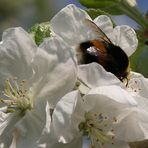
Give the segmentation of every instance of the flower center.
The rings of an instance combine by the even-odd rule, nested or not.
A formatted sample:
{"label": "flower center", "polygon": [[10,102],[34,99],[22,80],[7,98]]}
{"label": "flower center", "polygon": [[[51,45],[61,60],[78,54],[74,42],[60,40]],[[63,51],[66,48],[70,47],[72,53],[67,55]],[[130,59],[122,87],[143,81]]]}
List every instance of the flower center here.
{"label": "flower center", "polygon": [[[83,134],[83,136],[87,136],[90,140],[91,146],[91,148],[94,148],[99,146],[102,147],[103,147],[104,144],[114,144],[115,135],[114,137],[114,130],[110,127],[111,123],[113,124],[113,122],[117,122],[117,119],[115,118],[111,121],[108,117],[103,115],[102,113],[98,114],[90,112],[86,112],[85,115],[85,121],[80,123],[79,125],[79,129]],[[97,146],[96,146],[97,143],[98,146]]]}
{"label": "flower center", "polygon": [[133,80],[132,78],[129,82],[128,87],[127,85],[127,90],[130,92],[139,93],[141,90],[141,85],[140,80],[139,80],[135,78]]}
{"label": "flower center", "polygon": [[2,103],[7,106],[7,108],[5,112],[7,113],[11,113],[17,111],[18,111],[24,115],[27,110],[31,110],[33,107],[33,101],[32,96],[30,91],[26,89],[26,81],[24,80],[19,83],[18,85],[17,80],[18,79],[14,78],[12,79],[7,79],[5,82],[5,87],[3,92],[2,93],[2,97],[0,99],[0,103]]}

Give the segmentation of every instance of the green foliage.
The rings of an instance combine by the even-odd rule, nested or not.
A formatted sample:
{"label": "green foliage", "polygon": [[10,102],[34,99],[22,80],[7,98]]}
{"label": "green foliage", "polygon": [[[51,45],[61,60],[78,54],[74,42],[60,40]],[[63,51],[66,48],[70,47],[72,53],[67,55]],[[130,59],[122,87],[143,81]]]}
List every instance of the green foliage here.
{"label": "green foliage", "polygon": [[143,51],[140,53],[139,58],[137,58],[137,66],[136,70],[141,73],[145,76],[148,76],[148,47],[145,47]]}
{"label": "green foliage", "polygon": [[42,42],[44,38],[49,37],[50,37],[50,32],[51,34],[50,30],[50,26],[49,22],[45,22],[43,23],[34,25],[34,26],[29,29],[29,32],[31,36],[32,36],[35,41],[37,45],[40,45]]}
{"label": "green foliage", "polygon": [[102,0],[104,1],[100,0],[80,0],[80,3],[88,8],[105,8],[109,7],[113,5],[116,5],[116,2],[118,2],[118,0]]}
{"label": "green foliage", "polygon": [[102,0],[98,1],[100,0],[80,0],[80,3],[86,7],[89,8],[93,8],[97,10],[96,13],[98,12],[98,15],[100,15],[100,11],[99,13],[98,9],[102,9],[100,10],[106,13],[109,13],[111,15],[121,15],[123,14],[122,10],[121,12],[119,8],[119,4],[118,0],[106,0],[100,1]]}
{"label": "green foliage", "polygon": [[89,15],[90,15],[92,19],[94,19],[99,15],[105,15],[110,16],[110,14],[102,10],[98,9],[91,8],[86,10]]}

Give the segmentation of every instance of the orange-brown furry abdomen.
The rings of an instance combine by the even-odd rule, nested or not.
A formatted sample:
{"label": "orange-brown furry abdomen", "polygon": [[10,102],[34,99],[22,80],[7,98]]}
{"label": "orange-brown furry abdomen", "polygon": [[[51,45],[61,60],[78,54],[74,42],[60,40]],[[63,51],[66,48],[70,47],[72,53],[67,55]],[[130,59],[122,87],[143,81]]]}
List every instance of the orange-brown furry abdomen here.
{"label": "orange-brown furry abdomen", "polygon": [[99,48],[97,49],[103,52],[106,53],[106,50],[104,45],[101,41],[97,40],[92,40],[90,42],[97,48]]}
{"label": "orange-brown furry abdomen", "polygon": [[106,58],[107,54],[106,49],[103,42],[102,42],[98,40],[93,40],[89,41],[94,45],[94,48],[95,46],[98,52],[98,63],[102,65],[102,66],[106,66],[106,64],[104,60]]}

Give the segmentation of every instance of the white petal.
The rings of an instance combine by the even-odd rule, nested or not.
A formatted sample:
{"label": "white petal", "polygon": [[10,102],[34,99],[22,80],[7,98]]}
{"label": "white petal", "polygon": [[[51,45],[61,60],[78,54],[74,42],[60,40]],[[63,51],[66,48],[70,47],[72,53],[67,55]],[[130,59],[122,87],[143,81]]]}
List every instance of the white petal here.
{"label": "white petal", "polygon": [[3,34],[2,40],[3,40],[2,44],[0,44],[0,68],[1,66],[0,75],[1,79],[0,82],[0,86],[1,88],[4,84],[4,81],[8,78],[13,77],[17,77],[17,78],[22,80],[30,78],[33,72],[32,73],[31,62],[33,57],[37,49],[37,47],[34,42],[26,32],[21,28],[13,28],[6,30]]}
{"label": "white petal", "polygon": [[49,105],[47,101],[46,110],[46,121],[43,129],[40,137],[36,143],[38,146],[35,147],[44,147],[45,148],[46,146],[47,140],[48,142],[50,132],[51,130],[51,125],[50,127],[51,123],[52,116],[51,118],[53,111],[53,110]]}
{"label": "white petal", "polygon": [[56,34],[57,34],[63,38],[70,46],[75,46],[84,41],[86,41],[90,39],[92,39],[96,37],[94,33],[89,29],[88,28],[84,21],[86,19],[92,20],[91,19],[85,11],[76,7],[75,5],[70,4],[64,8],[55,16],[54,17],[51,21],[51,30]]}
{"label": "white petal", "polygon": [[109,86],[109,88],[105,88],[103,91],[103,86],[100,90],[100,86],[98,89],[90,91],[89,94],[84,97],[85,103],[87,111],[92,111],[96,113],[102,113],[106,115],[111,121],[114,117],[118,120],[116,121],[118,122],[112,123],[113,128],[115,132],[115,138],[119,140],[129,142],[147,139],[148,133],[148,112],[138,108],[138,106],[130,105],[132,103],[131,99],[134,99],[125,93],[128,93],[123,91],[116,92],[118,91],[114,89]]}
{"label": "white petal", "polygon": [[137,47],[138,43],[137,37],[135,32],[131,27],[124,25],[120,26],[118,26],[114,28],[112,38],[113,43],[115,43],[115,45],[120,46],[123,50],[128,56],[132,55],[135,51]]}
{"label": "white petal", "polygon": [[34,66],[35,75],[34,78],[34,84],[33,88],[36,96],[36,98],[42,99],[42,101],[48,99],[50,105],[55,106],[55,105],[60,98],[68,92],[72,90],[74,87],[76,79],[76,65],[74,59],[73,61],[73,56],[69,49],[69,48],[61,39],[57,37],[53,37],[48,39],[44,41],[42,45],[40,47],[43,49],[39,49],[33,62]]}
{"label": "white petal", "polygon": [[9,148],[17,148],[16,142],[17,138],[16,134],[15,136],[14,134],[13,139],[11,145],[10,144]]}
{"label": "white petal", "polygon": [[126,142],[120,141],[115,141],[115,143],[113,144],[106,144],[105,143],[104,148],[130,148],[128,144]]}
{"label": "white petal", "polygon": [[[139,135],[141,131],[142,136],[138,139],[142,140],[147,139],[148,135],[148,131],[147,133],[148,129],[148,99],[140,96],[141,95],[137,95],[135,96],[134,97],[138,104],[138,109],[134,112],[133,110],[133,113],[131,113],[128,118],[137,118],[134,120],[138,120],[136,121],[132,121],[134,122],[138,123],[137,124],[135,128],[139,127],[140,131],[139,129],[139,133],[138,135],[138,131],[137,130],[137,134],[136,136],[138,137]],[[136,130],[135,129],[135,133],[136,135]],[[132,137],[133,136],[129,137],[132,138]],[[132,140],[134,141],[133,138]],[[132,116],[133,117],[131,117],[130,116]],[[136,139],[135,140],[136,142]]]}
{"label": "white petal", "polygon": [[105,69],[100,65],[96,63],[90,63],[92,64],[84,65],[80,65],[78,69],[78,79],[88,86],[89,88],[93,88],[106,85],[116,85],[120,86],[121,84],[120,80],[114,75],[112,73],[105,71]]}
{"label": "white petal", "polygon": [[20,119],[20,118],[17,113],[11,114],[6,114],[1,112],[0,115],[1,115],[0,122],[0,144],[3,144],[5,148],[6,147],[9,147],[11,144],[13,136],[14,129],[16,124]]}
{"label": "white petal", "polygon": [[148,98],[148,78],[146,78],[142,75],[140,73],[132,72],[131,73],[128,87],[131,87],[131,86],[131,82],[133,86],[132,87],[135,87],[133,88],[136,92],[134,93],[143,97]]}
{"label": "white petal", "polygon": [[[114,138],[113,143],[106,143],[101,146],[98,142],[94,141],[94,145],[96,145],[93,147],[98,148],[130,148],[127,142],[118,140],[119,139],[115,139]],[[90,148],[90,146],[86,145],[88,146],[83,148]]]}
{"label": "white petal", "polygon": [[[98,142],[94,141],[94,148],[130,148],[128,144],[126,142],[117,140],[114,140],[114,141],[113,145],[112,143],[106,144],[108,143],[103,144],[103,146],[100,146],[100,144]],[[90,142],[88,138],[86,139],[85,137],[85,140],[83,144],[83,148],[90,148],[91,147]]]}
{"label": "white petal", "polygon": [[82,148],[82,143],[83,139],[82,141],[82,136],[79,136],[79,135],[69,143],[66,144],[60,143],[55,139],[51,136],[48,135],[46,140],[43,144],[39,144],[38,147],[41,148],[77,148],[75,147],[80,148]]}
{"label": "white petal", "polygon": [[113,31],[113,25],[110,18],[108,16],[104,15],[102,15],[98,16],[97,18],[95,18],[94,22],[105,34],[109,37],[111,37],[111,35]]}
{"label": "white petal", "polygon": [[[82,101],[79,93],[77,92],[79,91],[74,91],[66,95],[58,102],[55,110],[54,111],[52,119],[53,119],[52,124],[52,129],[58,140],[63,143],[68,143],[74,139],[78,133],[78,124],[82,121],[84,113],[82,106]],[[74,118],[74,119],[71,118],[75,117]]]}
{"label": "white petal", "polygon": [[[46,124],[46,108],[47,104],[41,103],[36,105],[35,105],[33,110],[31,111],[27,111],[25,115],[15,126],[16,132],[15,131],[16,140],[16,144],[18,148],[22,148],[24,145],[24,148],[27,147],[35,148],[38,140],[40,139],[40,136],[42,136],[42,132]],[[50,122],[49,125],[50,127]]]}
{"label": "white petal", "polygon": [[112,101],[117,101],[115,102],[122,103],[128,105],[137,105],[137,103],[131,95],[126,91],[118,86],[114,85],[110,85],[112,86],[103,86],[92,89],[88,94],[87,97],[89,96],[90,97],[94,95],[96,95],[100,96],[100,98],[104,96],[104,97],[108,98]]}
{"label": "white petal", "polygon": [[50,132],[51,118],[52,112],[53,109],[50,107],[48,102],[47,102],[45,110],[46,110],[46,123],[42,132],[43,135],[45,132],[47,133],[51,133]]}
{"label": "white petal", "polygon": [[132,7],[136,7],[137,5],[137,4],[136,0],[126,0],[127,3]]}
{"label": "white petal", "polygon": [[86,96],[84,96],[85,103],[85,107],[86,111],[92,111],[96,113],[103,113],[108,116],[109,116],[110,119],[112,119],[122,112],[122,109],[129,107],[135,106],[136,103],[134,99],[125,91],[120,88],[121,87],[115,86],[103,86],[101,87],[95,88],[90,91]]}
{"label": "white petal", "polygon": [[119,139],[130,142],[138,141],[147,139],[148,137],[148,113],[141,110],[137,108],[129,108],[125,109],[124,109],[117,118],[118,119],[118,123],[115,126],[116,135],[118,138]]}

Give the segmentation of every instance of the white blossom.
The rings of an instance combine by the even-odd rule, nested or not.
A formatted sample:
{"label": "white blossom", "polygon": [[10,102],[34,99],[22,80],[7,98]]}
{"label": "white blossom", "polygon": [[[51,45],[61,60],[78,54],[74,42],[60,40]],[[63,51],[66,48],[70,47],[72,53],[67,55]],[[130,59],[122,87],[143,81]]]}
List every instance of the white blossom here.
{"label": "white blossom", "polygon": [[137,4],[136,0],[126,0],[127,3],[132,7],[138,6],[137,5]]}
{"label": "white blossom", "polygon": [[111,85],[109,86],[103,86],[97,87],[89,91],[90,92],[82,97],[78,91],[74,91],[69,93],[62,98],[57,104],[52,116],[52,122],[50,127],[51,129],[50,133],[46,133],[44,138],[40,141],[47,144],[45,145],[50,148],[59,147],[69,148],[78,147],[82,148],[82,142],[83,136],[87,137],[90,141],[90,147],[98,148],[107,147],[112,148],[110,147],[116,148],[121,147],[125,148],[128,147],[128,142],[130,142],[145,139],[148,135],[143,133],[147,127],[147,119],[148,113],[140,110],[137,106],[137,104],[133,97],[125,90],[115,85]]}
{"label": "white blossom", "polygon": [[[12,28],[7,30],[3,34],[2,41],[0,45],[0,89],[1,93],[0,104],[0,144],[6,148],[10,146],[12,141],[12,147],[20,148],[25,147],[34,148],[36,144],[38,139],[41,135],[44,128],[47,122],[46,121],[50,115],[46,108],[49,106],[49,108],[53,108],[62,96],[66,93],[72,90],[75,84],[76,78],[76,69],[75,64],[72,53],[70,52],[69,47],[64,41],[58,37],[52,37],[47,39],[38,47],[26,32],[21,28]],[[50,122],[47,123],[50,125]]]}

